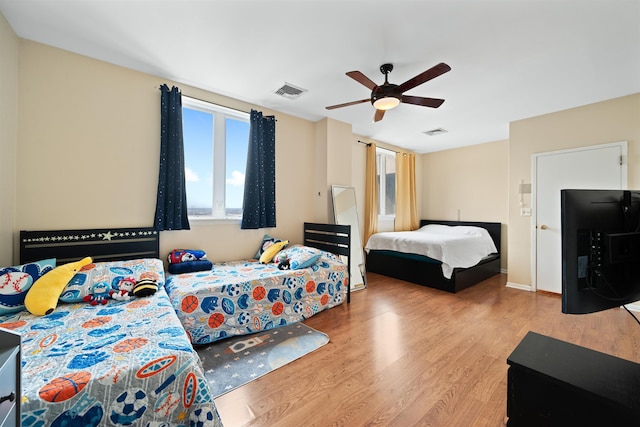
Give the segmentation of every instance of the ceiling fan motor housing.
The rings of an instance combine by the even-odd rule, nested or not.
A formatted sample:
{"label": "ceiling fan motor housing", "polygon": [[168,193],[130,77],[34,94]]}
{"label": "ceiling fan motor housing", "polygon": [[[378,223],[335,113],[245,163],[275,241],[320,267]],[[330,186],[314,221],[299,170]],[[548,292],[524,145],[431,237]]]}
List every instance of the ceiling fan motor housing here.
{"label": "ceiling fan motor housing", "polygon": [[375,105],[375,102],[380,99],[391,97],[395,98],[401,101],[403,95],[396,90],[398,85],[387,83],[381,86],[377,86],[372,90],[371,97],[371,103]]}

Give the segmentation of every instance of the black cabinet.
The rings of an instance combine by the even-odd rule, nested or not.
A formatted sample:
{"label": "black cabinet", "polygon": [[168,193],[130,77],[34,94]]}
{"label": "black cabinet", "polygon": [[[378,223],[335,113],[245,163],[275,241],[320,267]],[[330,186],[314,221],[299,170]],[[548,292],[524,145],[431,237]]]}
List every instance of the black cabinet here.
{"label": "black cabinet", "polygon": [[0,427],[12,427],[20,425],[20,416],[21,376],[20,372],[21,366],[21,340],[20,335],[14,332],[0,328]]}
{"label": "black cabinet", "polygon": [[529,332],[509,356],[507,411],[509,427],[534,426],[640,426],[640,364],[622,359],[532,332]]}

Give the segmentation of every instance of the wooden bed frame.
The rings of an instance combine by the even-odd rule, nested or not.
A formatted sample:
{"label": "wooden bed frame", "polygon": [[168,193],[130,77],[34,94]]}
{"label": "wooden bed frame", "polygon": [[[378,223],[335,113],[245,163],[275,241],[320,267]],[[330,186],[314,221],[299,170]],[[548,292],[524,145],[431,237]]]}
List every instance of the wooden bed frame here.
{"label": "wooden bed frame", "polygon": [[312,223],[304,222],[304,237],[303,244],[312,247],[343,256],[347,257],[347,277],[349,278],[347,289],[347,303],[350,303],[351,277],[350,278],[351,266],[350,252],[351,232],[351,225],[343,225]]}
{"label": "wooden bed frame", "polygon": [[443,277],[441,262],[419,255],[410,255],[389,251],[369,251],[366,257],[366,268],[368,272],[377,273],[402,280],[454,293],[488,278],[500,272],[500,257],[501,223],[489,222],[451,221],[421,220],[420,227],[429,224],[476,226],[487,229],[499,252],[489,256],[473,267],[467,268],[455,268],[450,279]]}

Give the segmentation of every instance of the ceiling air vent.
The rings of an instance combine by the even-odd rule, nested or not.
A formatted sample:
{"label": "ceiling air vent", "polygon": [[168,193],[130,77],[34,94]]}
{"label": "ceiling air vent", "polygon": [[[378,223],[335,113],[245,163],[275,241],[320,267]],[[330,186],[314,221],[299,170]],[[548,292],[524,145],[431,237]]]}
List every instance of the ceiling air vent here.
{"label": "ceiling air vent", "polygon": [[433,129],[428,131],[424,131],[423,133],[429,136],[434,136],[446,133],[448,131],[442,128],[436,128],[438,129]]}
{"label": "ceiling air vent", "polygon": [[292,99],[296,99],[302,94],[308,90],[306,90],[295,86],[285,82],[285,84],[274,92],[276,94],[286,98]]}

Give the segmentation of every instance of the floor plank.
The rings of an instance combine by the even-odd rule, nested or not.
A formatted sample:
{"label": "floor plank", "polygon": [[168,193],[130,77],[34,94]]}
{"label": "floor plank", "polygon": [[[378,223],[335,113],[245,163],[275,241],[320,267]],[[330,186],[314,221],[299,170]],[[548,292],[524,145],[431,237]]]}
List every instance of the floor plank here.
{"label": "floor plank", "polygon": [[369,273],[367,289],[353,293],[351,305],[344,304],[305,320],[306,324],[329,335],[330,343],[308,355],[216,399],[216,404],[226,427],[251,426],[504,426],[506,421],[507,357],[524,336],[530,330],[640,363],[640,326],[623,309],[614,309],[599,313],[575,316],[562,314],[560,296],[551,294],[528,292],[505,287],[506,275],[500,274],[456,294],[449,293]]}

